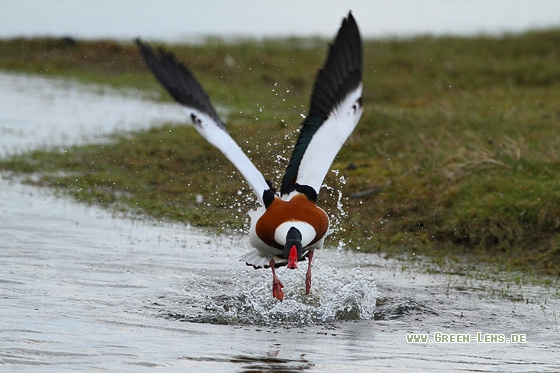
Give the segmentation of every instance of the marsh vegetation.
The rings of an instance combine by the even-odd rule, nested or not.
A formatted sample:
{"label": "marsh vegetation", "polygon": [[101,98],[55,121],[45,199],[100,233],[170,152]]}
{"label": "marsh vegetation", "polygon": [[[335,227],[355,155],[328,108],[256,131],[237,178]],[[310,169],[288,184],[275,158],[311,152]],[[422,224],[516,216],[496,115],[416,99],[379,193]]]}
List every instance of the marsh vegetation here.
{"label": "marsh vegetation", "polygon": [[[336,233],[328,239],[333,246],[340,241],[352,249],[394,256],[427,255],[444,270],[450,264],[457,270],[484,262],[501,269],[516,268],[532,273],[560,275],[560,46],[560,30],[551,30],[499,37],[418,37],[400,40],[369,40],[365,42],[364,111],[360,124],[335,161],[318,200],[332,217]],[[23,175],[30,183],[57,187],[82,201],[216,229],[243,229],[248,222],[245,213],[252,202],[250,189],[222,155],[201,139],[190,125],[166,125],[140,132],[115,134],[110,142],[59,149],[42,149],[1,159],[0,168]],[[315,73],[324,59],[326,41],[315,39],[274,39],[257,42],[249,40],[232,43],[210,40],[201,45],[166,45],[193,70],[228,125],[229,131],[269,180],[278,185],[307,107]],[[170,100],[144,66],[133,43],[47,39],[16,39],[0,41],[0,66],[2,70],[54,76],[145,92],[157,100]]]}

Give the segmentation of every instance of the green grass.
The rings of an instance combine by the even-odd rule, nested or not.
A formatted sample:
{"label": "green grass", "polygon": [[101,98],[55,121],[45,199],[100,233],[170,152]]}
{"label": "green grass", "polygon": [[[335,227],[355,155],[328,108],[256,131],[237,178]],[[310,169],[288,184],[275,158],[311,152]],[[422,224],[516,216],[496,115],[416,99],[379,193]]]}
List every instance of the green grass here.
{"label": "green grass", "polygon": [[[483,262],[501,269],[519,269],[532,273],[560,275],[560,29],[493,38],[421,37],[403,40],[370,40],[365,42],[364,111],[360,124],[339,155],[326,182],[332,189],[322,189],[318,203],[330,214],[337,232],[327,242],[333,246],[342,240],[350,247],[395,256],[426,255],[442,268],[452,262],[467,266]],[[208,144],[189,126],[167,126],[117,137],[109,144],[67,148],[63,151],[39,150],[1,160],[0,167],[18,173],[39,175],[33,183],[63,188],[79,199],[197,225],[231,229],[247,228],[246,205],[254,205],[250,190],[226,159]],[[229,130],[266,176],[278,186],[297,133],[302,114],[306,113],[314,76],[326,56],[326,40],[289,39],[285,40],[245,41],[229,44],[216,40],[197,46],[166,45],[193,70],[215,104],[226,109]],[[162,101],[169,99],[147,71],[133,45],[108,41],[80,42],[76,46],[52,39],[16,39],[0,41],[0,69],[69,77],[76,80],[155,92]],[[203,196],[203,203],[197,202],[197,195]]]}

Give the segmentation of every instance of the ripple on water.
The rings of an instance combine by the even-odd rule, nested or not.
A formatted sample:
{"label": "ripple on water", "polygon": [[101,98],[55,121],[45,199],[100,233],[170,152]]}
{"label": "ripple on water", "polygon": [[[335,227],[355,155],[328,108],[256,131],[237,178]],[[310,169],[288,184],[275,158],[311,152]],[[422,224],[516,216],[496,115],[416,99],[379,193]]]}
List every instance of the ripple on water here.
{"label": "ripple on water", "polygon": [[[189,311],[161,311],[165,318],[201,323],[236,325],[297,326],[318,325],[348,320],[369,320],[374,318],[378,293],[374,279],[364,277],[358,268],[349,276],[337,276],[336,269],[329,266],[315,265],[311,295],[305,295],[304,273],[302,269],[294,271],[288,270],[278,270],[284,286],[285,299],[281,302],[273,298],[271,292],[271,280],[269,274],[250,278],[244,281],[238,281],[232,294],[206,295],[192,294],[192,299],[184,299],[181,303],[190,305]],[[193,304],[200,305],[193,308]]]}

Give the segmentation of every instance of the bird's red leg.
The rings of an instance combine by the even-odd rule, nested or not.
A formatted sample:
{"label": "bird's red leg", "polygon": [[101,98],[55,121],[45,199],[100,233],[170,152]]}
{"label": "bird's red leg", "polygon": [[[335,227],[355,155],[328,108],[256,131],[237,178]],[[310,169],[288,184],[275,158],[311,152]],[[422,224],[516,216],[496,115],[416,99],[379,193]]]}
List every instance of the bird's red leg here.
{"label": "bird's red leg", "polygon": [[282,292],[283,285],[280,281],[276,275],[275,270],[275,264],[274,259],[271,259],[269,263],[270,267],[272,270],[273,280],[273,284],[272,289],[274,298],[278,299],[278,300],[282,301],[284,296],[283,291]]}
{"label": "bird's red leg", "polygon": [[311,262],[313,257],[314,251],[309,251],[308,256],[308,269],[306,275],[306,295],[309,295],[310,293],[311,281]]}

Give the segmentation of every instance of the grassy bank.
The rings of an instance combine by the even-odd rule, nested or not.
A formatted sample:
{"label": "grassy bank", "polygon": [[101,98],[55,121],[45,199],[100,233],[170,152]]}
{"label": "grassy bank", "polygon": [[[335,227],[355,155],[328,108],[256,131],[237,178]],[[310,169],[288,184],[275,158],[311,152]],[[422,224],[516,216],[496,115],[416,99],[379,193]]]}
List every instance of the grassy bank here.
{"label": "grassy bank", "polygon": [[[560,274],[560,68],[560,29],[494,38],[440,38],[422,37],[405,40],[374,40],[365,42],[364,111],[360,124],[336,160],[326,182],[333,189],[323,188],[318,201],[332,217],[337,231],[328,243],[335,245],[339,240],[356,249],[396,255],[428,255],[441,265],[458,258],[472,264],[487,262],[501,268],[518,268],[534,273]],[[247,201],[252,202],[250,190],[228,162],[189,126],[164,127],[117,137],[109,144],[65,148],[65,152],[41,150],[3,160],[0,167],[19,173],[33,173],[36,184],[61,187],[79,199],[138,211],[162,218],[218,228],[241,228],[247,224]],[[216,41],[194,46],[168,45],[195,73],[216,105],[226,108],[229,130],[267,177],[278,185],[302,116],[306,112],[315,72],[325,58],[326,41],[292,39],[226,44]],[[68,77],[82,81],[157,92],[161,100],[169,100],[142,63],[134,45],[107,41],[74,43],[49,39],[0,40],[0,69]]]}

